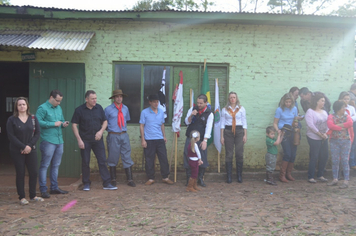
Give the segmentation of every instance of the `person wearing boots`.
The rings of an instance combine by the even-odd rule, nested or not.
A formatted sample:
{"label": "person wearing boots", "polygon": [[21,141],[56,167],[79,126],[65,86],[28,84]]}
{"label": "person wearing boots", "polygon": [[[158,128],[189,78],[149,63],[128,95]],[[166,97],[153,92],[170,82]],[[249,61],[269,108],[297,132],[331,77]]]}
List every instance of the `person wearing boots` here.
{"label": "person wearing boots", "polygon": [[284,133],[280,130],[278,131],[278,135],[279,136],[275,137],[275,132],[276,132],[273,126],[268,126],[266,129],[266,138],[267,152],[265,156],[266,166],[266,183],[272,185],[277,185],[273,178],[273,171],[275,170],[277,158],[278,150],[277,146],[280,144],[283,138]]}
{"label": "person wearing boots", "polygon": [[233,154],[235,149],[235,154],[237,174],[237,181],[242,184],[243,159],[243,155],[244,145],[247,141],[247,129],[246,112],[244,107],[240,105],[239,98],[235,92],[230,92],[228,97],[228,101],[226,106],[222,109],[221,118],[221,144],[225,146],[225,163],[227,175],[227,183],[232,183],[232,168]]}
{"label": "person wearing boots", "polygon": [[105,115],[108,121],[108,125],[107,129],[108,133],[107,139],[108,155],[108,164],[110,171],[111,181],[112,185],[116,186],[117,182],[116,171],[116,167],[119,161],[120,155],[127,178],[127,185],[133,187],[137,185],[133,182],[132,167],[134,163],[131,158],[131,148],[130,143],[129,136],[127,132],[127,123],[130,119],[130,115],[127,106],[123,104],[123,98],[127,96],[121,89],[117,89],[112,92],[112,96],[108,99],[113,99],[113,103],[105,108]]}
{"label": "person wearing boots", "polygon": [[293,97],[290,93],[286,93],[280,100],[280,106],[276,109],[274,121],[273,126],[277,132],[283,128],[287,131],[285,133],[281,143],[283,150],[284,155],[283,156],[282,165],[281,165],[279,178],[281,182],[288,183],[288,180],[292,181],[296,180],[290,175],[293,169],[294,163],[296,157],[297,145],[294,145],[294,129],[291,127],[298,127],[298,112]]}
{"label": "person wearing boots", "polygon": [[211,110],[208,106],[207,96],[204,94],[202,94],[197,97],[197,103],[195,107],[191,107],[188,111],[185,119],[185,123],[188,127],[186,133],[186,140],[184,150],[184,168],[186,169],[187,179],[187,185],[191,176],[191,171],[189,165],[189,157],[187,152],[187,148],[191,141],[190,134],[193,130],[197,130],[200,134],[200,140],[197,142],[203,163],[203,164],[199,166],[198,179],[197,183],[203,187],[206,187],[204,180],[205,169],[209,166],[207,158],[207,140],[211,137],[211,133],[214,119],[214,116]]}
{"label": "person wearing boots", "polygon": [[198,145],[196,144],[200,139],[200,135],[198,131],[194,130],[193,130],[190,135],[191,139],[190,143],[187,148],[187,151],[189,159],[189,164],[191,171],[191,176],[190,176],[186,190],[188,192],[196,192],[202,190],[197,187],[197,179],[199,170],[199,166],[204,163],[201,159],[201,156]]}
{"label": "person wearing boots", "polygon": [[[106,163],[106,157],[105,148],[102,136],[107,126],[107,121],[102,106],[96,103],[97,99],[96,93],[92,90],[88,90],[85,95],[86,104],[85,103],[76,108],[71,121],[72,123],[72,129],[78,143],[79,148],[81,149],[82,165],[82,179],[84,187],[83,188],[84,191],[89,191],[91,182],[90,179],[90,165],[91,151],[92,149],[97,159],[100,175],[103,182],[103,189],[108,190],[116,190],[117,187],[110,185],[110,175]],[[79,126],[79,132],[78,129],[78,124]]]}

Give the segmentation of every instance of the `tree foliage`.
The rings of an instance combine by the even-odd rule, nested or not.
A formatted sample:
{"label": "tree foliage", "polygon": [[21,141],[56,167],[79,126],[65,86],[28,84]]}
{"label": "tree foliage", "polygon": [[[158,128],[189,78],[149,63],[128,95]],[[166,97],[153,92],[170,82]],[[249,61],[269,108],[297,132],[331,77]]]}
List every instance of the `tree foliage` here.
{"label": "tree foliage", "polygon": [[332,12],[333,15],[346,16],[347,16],[351,17],[356,16],[356,0],[350,0],[347,4],[340,6],[338,10]]}
{"label": "tree foliage", "polygon": [[207,11],[209,6],[213,6],[215,2],[211,2],[208,0],[198,0],[201,2],[197,2],[194,0],[160,0],[156,1],[152,0],[140,0],[133,6],[132,10],[164,10],[168,9],[187,10],[202,10]]}
{"label": "tree foliage", "polygon": [[336,2],[338,0],[269,0],[267,4],[272,12],[282,13],[299,14],[314,14],[320,11],[321,10],[325,9],[325,7],[330,5]]}
{"label": "tree foliage", "polygon": [[11,0],[0,0],[0,5],[6,4],[9,5],[11,4],[10,1]]}

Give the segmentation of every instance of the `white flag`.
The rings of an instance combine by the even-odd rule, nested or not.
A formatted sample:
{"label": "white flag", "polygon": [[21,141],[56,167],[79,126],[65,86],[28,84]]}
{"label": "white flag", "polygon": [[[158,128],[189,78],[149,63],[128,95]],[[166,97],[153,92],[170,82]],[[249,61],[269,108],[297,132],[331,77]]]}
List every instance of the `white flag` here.
{"label": "white flag", "polygon": [[215,100],[214,119],[214,144],[219,153],[221,152],[221,144],[220,139],[221,141],[220,132],[220,111],[219,98],[219,94],[218,79],[216,79],[215,82]]}
{"label": "white flag", "polygon": [[[164,118],[168,117],[167,116],[166,104],[165,100],[166,102],[165,95],[165,77],[166,71],[164,68],[163,73],[161,85],[161,88],[159,94],[159,98],[160,98],[158,107],[164,111]],[[162,104],[161,102],[160,100],[162,100]]]}
{"label": "white flag", "polygon": [[181,118],[183,114],[183,104],[184,106],[183,99],[183,73],[181,70],[179,74],[180,78],[180,82],[178,86],[178,88],[175,95],[174,104],[174,115],[172,121],[172,131],[175,132],[179,132],[180,130]]}

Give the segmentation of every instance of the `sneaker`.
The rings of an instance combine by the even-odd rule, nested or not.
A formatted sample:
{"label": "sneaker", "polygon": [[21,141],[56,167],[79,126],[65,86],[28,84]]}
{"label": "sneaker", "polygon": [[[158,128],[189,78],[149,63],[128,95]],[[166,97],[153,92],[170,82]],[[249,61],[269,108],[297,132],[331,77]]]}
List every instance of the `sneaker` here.
{"label": "sneaker", "polygon": [[313,178],[312,178],[307,181],[310,183],[317,183],[317,181]]}
{"label": "sneaker", "polygon": [[20,200],[20,205],[26,205],[30,203],[24,198]]}
{"label": "sneaker", "polygon": [[164,179],[162,179],[162,182],[170,185],[174,184],[175,183],[168,178]]}
{"label": "sneaker", "polygon": [[47,192],[41,192],[41,197],[44,198],[50,198],[50,194]]}
{"label": "sneaker", "polygon": [[29,200],[32,202],[42,202],[45,200],[41,197],[36,197],[38,196],[35,197]]}
{"label": "sneaker", "polygon": [[333,181],[327,184],[327,186],[334,186],[338,185],[338,180],[333,180]]}
{"label": "sneaker", "polygon": [[327,179],[322,176],[320,177],[317,178],[317,179],[322,182],[328,182],[328,179]]}
{"label": "sneaker", "polygon": [[153,179],[149,179],[145,184],[146,185],[152,185],[155,181]]}
{"label": "sneaker", "polygon": [[105,190],[116,190],[119,188],[112,186],[110,183],[102,188]]}
{"label": "sneaker", "polygon": [[338,187],[341,189],[349,188],[348,187],[348,181],[344,181],[342,185]]}
{"label": "sneaker", "polygon": [[84,184],[83,191],[89,191],[90,189],[90,184]]}

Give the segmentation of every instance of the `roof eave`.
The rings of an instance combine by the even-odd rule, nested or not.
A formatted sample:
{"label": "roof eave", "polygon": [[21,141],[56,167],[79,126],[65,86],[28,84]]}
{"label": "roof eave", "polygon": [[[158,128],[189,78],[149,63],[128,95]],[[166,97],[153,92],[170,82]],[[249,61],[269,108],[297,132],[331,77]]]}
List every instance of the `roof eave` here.
{"label": "roof eave", "polygon": [[42,8],[27,6],[20,7],[18,6],[0,6],[0,18],[21,18],[44,19],[58,19],[69,20],[73,19],[80,20],[121,20],[144,21],[155,21],[176,23],[183,24],[204,24],[208,23],[212,24],[217,23],[252,24],[263,25],[263,24],[274,25],[299,26],[316,27],[356,27],[356,18],[348,17],[326,16],[302,15],[287,14],[249,13],[227,13],[223,12],[171,11],[88,11],[64,9],[46,8]]}

